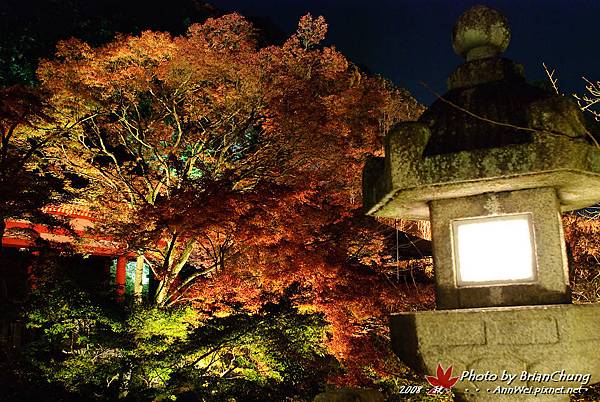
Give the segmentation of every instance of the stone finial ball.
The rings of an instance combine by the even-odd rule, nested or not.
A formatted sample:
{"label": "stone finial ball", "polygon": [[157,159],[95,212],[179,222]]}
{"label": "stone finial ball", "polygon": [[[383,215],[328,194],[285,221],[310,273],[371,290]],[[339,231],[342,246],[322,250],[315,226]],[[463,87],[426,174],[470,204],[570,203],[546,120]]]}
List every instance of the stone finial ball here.
{"label": "stone finial ball", "polygon": [[452,37],[453,48],[456,53],[464,58],[468,61],[498,56],[501,53],[505,51],[509,43],[511,34],[506,17],[498,11],[487,6],[477,5],[464,12],[458,19],[454,27]]}

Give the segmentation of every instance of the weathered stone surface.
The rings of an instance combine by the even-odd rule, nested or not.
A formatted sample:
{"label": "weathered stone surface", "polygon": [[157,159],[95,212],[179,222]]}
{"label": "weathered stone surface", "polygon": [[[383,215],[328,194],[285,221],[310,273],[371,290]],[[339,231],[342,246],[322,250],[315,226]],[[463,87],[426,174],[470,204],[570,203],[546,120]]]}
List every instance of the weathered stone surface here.
{"label": "weathered stone surface", "polygon": [[[500,375],[503,370],[520,375],[524,370],[530,373],[549,374],[563,370],[567,374],[590,374],[589,384],[600,381],[600,362],[597,358],[597,352],[600,348],[600,319],[600,305],[546,305],[538,306],[506,307],[401,313],[392,316],[390,324],[393,349],[411,368],[431,374],[435,373],[438,363],[445,367],[453,365],[453,376],[460,376],[463,371],[473,370],[477,373],[491,372]],[[502,384],[498,381],[471,381],[467,379],[457,383],[454,389],[458,392],[460,400],[514,400],[518,401],[569,400],[562,396],[536,396],[518,395],[511,398],[506,395],[488,395],[486,390]],[[576,387],[582,384],[577,381],[541,382],[534,379],[528,381],[516,381],[513,385],[568,387]],[[449,328],[448,323],[458,323],[465,329],[458,329],[458,325]],[[465,337],[461,343],[455,340],[459,337]],[[481,327],[485,328],[485,335],[481,335]],[[480,389],[479,393],[474,392],[476,388]],[[470,331],[474,329],[474,336]]]}
{"label": "weathered stone surface", "polygon": [[504,51],[507,47],[510,40],[510,30],[506,19],[503,14],[496,10],[485,6],[475,6],[464,12],[459,18],[453,29],[452,38],[452,42],[454,51],[468,60],[480,59],[495,56]]}
{"label": "weathered stone surface", "polygon": [[[512,82],[522,85],[525,83],[524,72],[523,66],[509,59],[493,57],[495,58],[490,58],[475,60],[460,65],[448,78],[447,85],[450,90],[474,86],[497,81]],[[538,88],[530,87],[531,91],[538,94],[543,94],[543,91]]]}
{"label": "weathered stone surface", "polygon": [[562,135],[574,138],[585,138],[584,134],[587,130],[584,118],[580,110],[576,104],[564,97],[553,96],[549,98],[537,100],[530,105],[527,111],[529,115],[528,119],[530,126],[543,132],[554,133],[557,135]]}
{"label": "weathered stone surface", "polygon": [[442,346],[449,345],[456,346],[465,345],[486,344],[486,329],[482,322],[477,322],[470,320],[461,320],[459,319],[451,322],[439,322],[439,328],[443,327],[444,331],[434,338],[423,339],[423,345],[432,346]]}
{"label": "weathered stone surface", "polygon": [[[552,187],[556,189],[562,212],[586,207],[600,201],[600,150],[580,140],[574,140],[567,136],[538,133],[534,134],[532,143],[423,157],[405,150],[414,150],[413,146],[403,142],[403,126],[399,126],[388,138],[388,149],[395,150],[404,156],[409,163],[393,165],[389,162],[375,166],[367,166],[363,175],[364,206],[368,213],[376,216],[415,219],[429,219],[428,201],[464,197],[491,192],[509,191],[543,187]],[[392,157],[388,153],[386,159]]]}
{"label": "weathered stone surface", "polygon": [[[433,201],[430,203],[436,287],[436,305],[440,309],[519,305],[569,303],[571,300],[569,287],[568,266],[558,200],[554,189],[547,187],[519,191],[491,193],[468,197]],[[460,287],[457,283],[457,261],[453,249],[452,220],[475,217],[488,217],[519,213],[531,214],[535,244],[535,253],[536,276],[533,283],[507,283],[492,286],[488,285]],[[481,269],[486,270],[485,261],[481,261]]]}
{"label": "weathered stone surface", "polygon": [[517,321],[503,321],[497,322],[491,320],[486,327],[486,334],[487,338],[491,344],[504,345],[523,345],[546,344],[551,344],[558,343],[559,337],[556,320],[552,317],[545,317],[541,318],[535,317],[530,319],[530,325],[539,329],[535,332],[531,332],[529,328],[522,325],[522,323]]}

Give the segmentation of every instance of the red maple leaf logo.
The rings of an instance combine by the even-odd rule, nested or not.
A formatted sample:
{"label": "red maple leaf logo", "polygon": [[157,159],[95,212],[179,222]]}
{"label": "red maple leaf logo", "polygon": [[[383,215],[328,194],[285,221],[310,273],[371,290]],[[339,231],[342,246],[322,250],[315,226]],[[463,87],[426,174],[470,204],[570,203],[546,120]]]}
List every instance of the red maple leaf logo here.
{"label": "red maple leaf logo", "polygon": [[437,370],[437,376],[431,376],[427,375],[426,378],[430,385],[439,389],[439,387],[446,389],[450,389],[455,385],[459,378],[457,377],[451,377],[453,368],[451,364],[445,372],[443,368],[440,363],[438,363]]}

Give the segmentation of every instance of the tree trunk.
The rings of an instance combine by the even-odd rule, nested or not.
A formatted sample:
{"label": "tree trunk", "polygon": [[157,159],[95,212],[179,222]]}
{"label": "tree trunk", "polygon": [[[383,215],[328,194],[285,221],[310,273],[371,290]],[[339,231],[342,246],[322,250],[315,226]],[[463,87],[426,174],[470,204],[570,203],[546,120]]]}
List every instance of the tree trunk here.
{"label": "tree trunk", "polygon": [[142,302],[143,281],[144,261],[144,255],[142,254],[137,256],[136,263],[136,267],[134,285],[133,291],[134,293],[134,301],[138,304]]}
{"label": "tree trunk", "polygon": [[164,306],[169,301],[171,287],[177,278],[178,275],[187,262],[195,245],[195,240],[190,240],[175,263],[171,264],[165,277],[160,283],[158,289],[156,296],[155,301],[158,306]]}
{"label": "tree trunk", "polygon": [[160,306],[164,305],[167,299],[168,291],[170,287],[170,285],[168,282],[168,277],[159,282],[159,284],[155,300],[156,305]]}

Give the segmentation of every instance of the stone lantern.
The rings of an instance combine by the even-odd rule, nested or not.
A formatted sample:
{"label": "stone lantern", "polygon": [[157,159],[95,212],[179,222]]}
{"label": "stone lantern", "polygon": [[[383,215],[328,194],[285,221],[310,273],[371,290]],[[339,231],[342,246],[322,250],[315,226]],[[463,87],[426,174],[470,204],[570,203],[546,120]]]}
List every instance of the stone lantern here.
{"label": "stone lantern", "polygon": [[[497,11],[483,6],[475,6],[461,15],[454,28],[452,36],[454,51],[467,60],[448,78],[448,92],[441,97],[415,122],[398,124],[386,136],[385,158],[370,159],[363,172],[363,198],[367,213],[374,216],[431,221],[436,290],[436,311],[402,313],[391,316],[392,349],[413,369],[433,375],[438,364],[453,365],[455,375],[462,373],[519,374],[510,384],[474,376],[463,378],[455,387],[458,397],[466,400],[510,400],[511,396],[493,394],[494,386],[581,387],[580,377],[564,376],[547,381],[541,375],[559,371],[568,374],[590,374],[589,382],[600,382],[600,305],[571,305],[568,265],[560,213],[592,205],[600,201],[600,149],[594,145],[581,112],[569,99],[529,84],[525,80],[522,66],[501,56],[509,43],[510,31],[505,17]],[[568,395],[539,395],[532,400],[568,400]],[[512,395],[513,400],[527,401],[531,395]]]}

